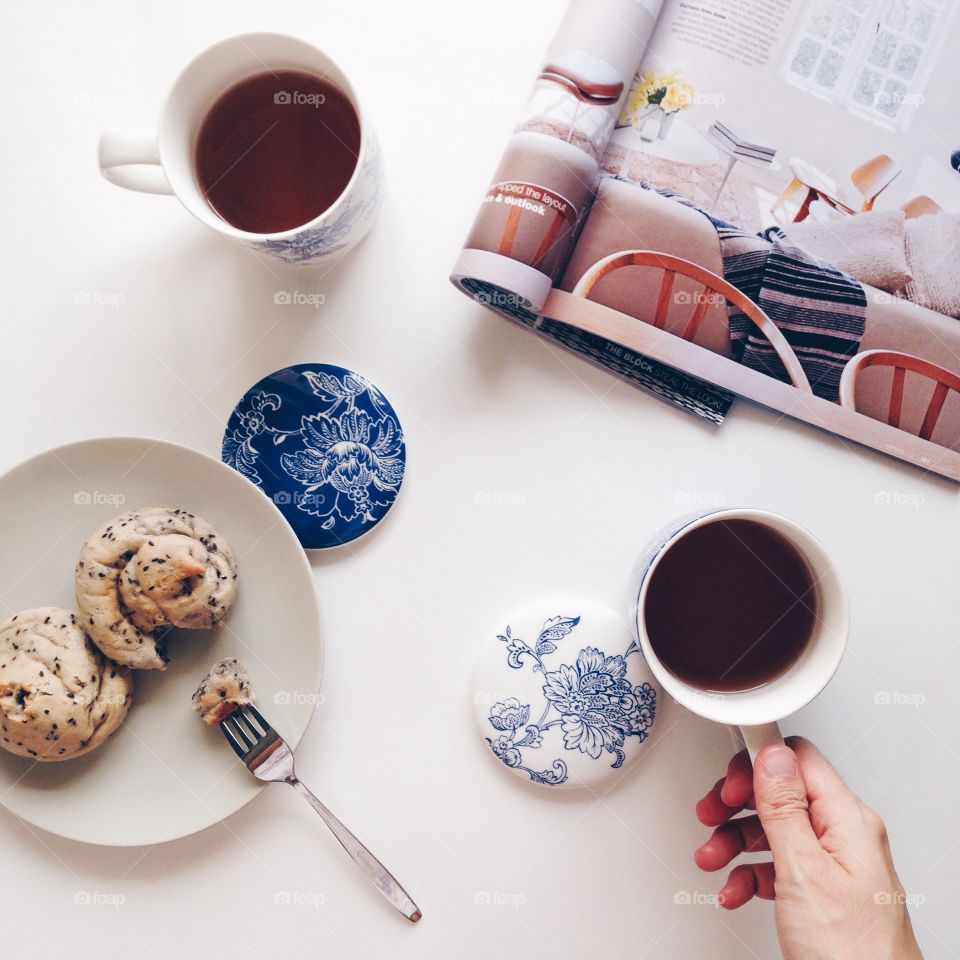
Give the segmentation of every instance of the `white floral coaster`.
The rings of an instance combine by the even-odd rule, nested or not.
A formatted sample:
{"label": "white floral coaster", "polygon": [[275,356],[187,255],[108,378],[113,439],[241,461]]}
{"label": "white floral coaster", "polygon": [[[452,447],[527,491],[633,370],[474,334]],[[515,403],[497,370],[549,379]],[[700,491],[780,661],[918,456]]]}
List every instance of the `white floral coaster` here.
{"label": "white floral coaster", "polygon": [[560,603],[544,601],[516,612],[483,637],[474,677],[474,699],[477,721],[488,750],[497,761],[529,781],[547,786],[568,788],[598,786],[625,769],[638,758],[657,718],[659,690],[624,619],[607,608],[591,602]]}

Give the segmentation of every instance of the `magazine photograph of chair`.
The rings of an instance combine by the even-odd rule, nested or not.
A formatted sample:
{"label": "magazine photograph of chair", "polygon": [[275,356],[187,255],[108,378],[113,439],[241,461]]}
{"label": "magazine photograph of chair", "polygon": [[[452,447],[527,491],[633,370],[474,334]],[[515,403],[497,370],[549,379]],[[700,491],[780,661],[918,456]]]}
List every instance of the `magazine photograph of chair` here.
{"label": "magazine photograph of chair", "polygon": [[930,197],[925,195],[919,195],[905,202],[902,206],[906,219],[914,219],[925,216],[935,215],[946,212],[937,202]]}
{"label": "magazine photograph of chair", "polygon": [[[951,392],[960,394],[960,375],[923,359],[906,354],[877,349],[861,352],[847,364],[840,382],[840,402],[849,409],[856,411],[858,386],[862,386],[863,372],[869,369],[890,371],[889,403],[885,420],[889,425],[903,429],[911,429],[922,439],[930,440],[938,426],[946,402]],[[907,373],[921,382],[911,394],[906,392]]]}
{"label": "magazine photograph of chair", "polygon": [[850,180],[859,195],[855,198],[851,197],[832,179],[802,159],[794,157],[789,163],[792,179],[773,206],[777,209],[801,193],[802,199],[793,218],[794,222],[802,222],[809,215],[811,204],[817,200],[821,200],[832,209],[849,215],[872,210],[878,197],[904,172],[891,157],[881,154],[857,166],[850,174]]}
{"label": "magazine photograph of chair", "polygon": [[[628,267],[646,267],[661,271],[660,287],[655,299],[656,304],[653,325],[659,329],[666,329],[671,302],[692,303],[693,309],[686,321],[679,329],[679,336],[686,341],[694,341],[711,303],[732,304],[748,317],[773,348],[786,371],[792,385],[808,393],[813,393],[809,381],[796,355],[780,330],[761,308],[723,278],[687,260],[650,250],[635,250],[615,253],[599,261],[585,273],[573,290],[574,295],[587,299],[596,285],[615,271]],[[698,292],[686,295],[675,292],[675,281],[677,276],[689,278],[701,286]]]}
{"label": "magazine photograph of chair", "polygon": [[[954,318],[860,282],[827,262],[812,257],[786,234],[755,235],[720,224],[688,200],[654,188],[610,177],[603,180],[561,281],[543,309],[546,317],[616,342],[688,373],[703,372],[707,381],[843,433],[892,449],[924,440],[954,451],[960,449],[960,393],[938,391],[935,407],[927,421],[933,380],[949,384],[950,368],[960,370],[960,326]],[[850,381],[868,357],[908,356],[901,366],[915,372],[903,392],[904,416],[890,418],[889,376],[872,370],[858,379],[856,404],[850,400]],[[882,233],[866,213],[843,217],[843,223]],[[898,222],[937,226],[938,215],[918,216],[909,221],[900,209]],[[579,308],[564,297],[568,293],[584,304]],[[561,340],[552,325],[545,332]]]}

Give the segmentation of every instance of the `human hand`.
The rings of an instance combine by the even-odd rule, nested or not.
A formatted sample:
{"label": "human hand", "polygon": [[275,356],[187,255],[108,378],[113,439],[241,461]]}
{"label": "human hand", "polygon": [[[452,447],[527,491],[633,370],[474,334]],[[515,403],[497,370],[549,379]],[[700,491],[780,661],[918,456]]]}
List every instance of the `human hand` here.
{"label": "human hand", "polygon": [[[743,852],[772,851],[773,862],[743,863],[733,868],[718,895],[724,908],[736,909],[755,897],[775,900],[775,918],[781,949],[786,960],[922,960],[907,912],[905,893],[894,867],[885,828],[879,816],[858,799],[814,745],[801,738],[789,738],[786,746],[769,746],[760,751],[754,771],[745,750],[732,758],[725,777],[696,805],[697,815],[703,825],[716,827],[711,837],[695,851],[695,862],[704,871],[720,871]],[[756,815],[736,817],[744,809],[756,809]]]}

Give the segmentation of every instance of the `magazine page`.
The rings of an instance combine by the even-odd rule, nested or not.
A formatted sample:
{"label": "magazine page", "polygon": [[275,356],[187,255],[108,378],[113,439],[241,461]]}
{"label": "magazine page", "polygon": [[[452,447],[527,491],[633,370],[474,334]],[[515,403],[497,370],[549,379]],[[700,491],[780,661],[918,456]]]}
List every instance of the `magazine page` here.
{"label": "magazine page", "polygon": [[643,55],[656,28],[664,0],[572,0],[549,49],[524,109],[478,212],[455,271],[455,276],[502,271],[502,278],[526,307],[536,311],[562,272],[579,227],[596,191],[601,161]]}
{"label": "magazine page", "polygon": [[452,275],[453,282],[488,308],[535,329],[635,384],[712,422],[721,422],[733,399],[732,395],[648,357],[640,356],[606,339],[561,326],[540,324],[540,310],[553,285],[559,281],[596,193],[601,173],[601,161],[622,111],[641,58],[657,28],[664,0],[573,0],[551,44],[524,111],[508,143]]}
{"label": "magazine page", "polygon": [[831,213],[894,210],[915,201],[908,212],[956,211],[960,203],[960,182],[952,156],[960,146],[960,137],[953,135],[955,67],[947,53],[960,39],[958,4],[942,0],[819,0],[811,3],[788,0],[665,0],[656,32],[646,50],[603,164],[607,172],[672,188],[717,215],[754,232],[775,224],[828,219]]}
{"label": "magazine page", "polygon": [[[592,15],[596,49],[603,54],[602,23],[622,74],[635,37],[637,69],[622,91],[616,121],[610,125],[611,106],[583,100],[616,93],[612,78],[583,61],[546,63],[527,114],[510,144],[528,159],[536,151],[523,138],[557,141],[529,168],[505,155],[453,277],[469,294],[668,400],[719,423],[737,394],[943,475],[960,480],[960,290],[953,260],[960,237],[960,156],[943,137],[952,117],[949,45],[960,37],[956,4],[929,0],[735,0],[667,0],[647,13],[646,29],[622,30],[622,19],[636,4]],[[543,104],[551,91],[569,82],[567,74],[580,76],[567,127]]]}

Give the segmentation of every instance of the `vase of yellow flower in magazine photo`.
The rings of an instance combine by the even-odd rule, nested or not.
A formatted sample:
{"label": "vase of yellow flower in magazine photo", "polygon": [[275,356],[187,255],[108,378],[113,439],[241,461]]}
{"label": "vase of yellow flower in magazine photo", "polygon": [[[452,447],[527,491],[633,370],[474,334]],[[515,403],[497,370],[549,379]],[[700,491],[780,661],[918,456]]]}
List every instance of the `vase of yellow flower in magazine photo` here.
{"label": "vase of yellow flower in magazine photo", "polygon": [[641,74],[637,77],[624,108],[621,125],[632,123],[644,140],[649,142],[667,137],[679,112],[688,108],[692,103],[694,91],[692,85],[677,71],[670,72]]}
{"label": "vase of yellow flower in magazine photo", "polygon": [[667,138],[679,111],[662,111],[658,133],[658,137],[662,140]]}

